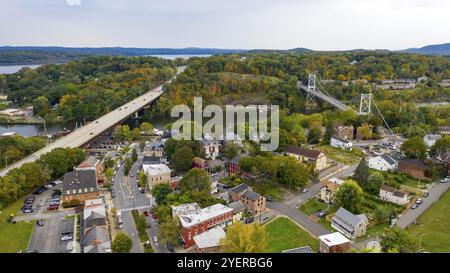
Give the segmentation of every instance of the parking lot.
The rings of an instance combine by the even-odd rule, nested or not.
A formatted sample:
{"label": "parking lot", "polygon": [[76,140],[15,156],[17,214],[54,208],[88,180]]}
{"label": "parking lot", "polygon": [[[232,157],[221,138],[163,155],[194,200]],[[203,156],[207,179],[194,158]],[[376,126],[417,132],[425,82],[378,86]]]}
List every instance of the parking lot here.
{"label": "parking lot", "polygon": [[72,245],[72,240],[61,241],[62,234],[68,232],[73,236],[74,224],[74,217],[67,217],[68,213],[66,212],[47,213],[46,218],[42,219],[42,226],[36,226],[29,244],[28,249],[30,251],[36,251],[40,253],[66,253],[72,250],[67,247]]}

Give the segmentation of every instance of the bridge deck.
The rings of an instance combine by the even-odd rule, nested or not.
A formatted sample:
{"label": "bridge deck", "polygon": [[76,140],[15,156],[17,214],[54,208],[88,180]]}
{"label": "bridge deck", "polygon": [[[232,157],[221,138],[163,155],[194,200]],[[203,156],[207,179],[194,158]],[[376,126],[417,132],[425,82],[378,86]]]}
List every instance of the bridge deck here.
{"label": "bridge deck", "polygon": [[[163,85],[160,85],[155,88],[112,111],[84,126],[77,129],[68,135],[50,144],[30,155],[0,171],[0,176],[5,176],[11,169],[19,167],[26,163],[29,163],[39,159],[40,156],[49,152],[56,148],[69,148],[79,147],[84,144],[85,144],[100,134],[133,114],[156,99],[163,94]],[[180,73],[186,68],[184,67],[179,67],[175,76],[167,82],[170,82]]]}
{"label": "bridge deck", "polygon": [[308,90],[308,87],[298,82],[297,85],[297,87],[301,89],[330,104],[340,110],[345,111],[350,109],[354,110],[343,103],[338,100],[323,93],[315,91]]}

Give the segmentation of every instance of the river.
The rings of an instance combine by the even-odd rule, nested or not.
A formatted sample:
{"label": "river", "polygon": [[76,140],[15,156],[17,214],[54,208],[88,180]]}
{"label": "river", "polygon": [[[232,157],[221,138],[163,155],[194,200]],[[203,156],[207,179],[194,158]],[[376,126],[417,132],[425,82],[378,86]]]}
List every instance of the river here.
{"label": "river", "polygon": [[[34,69],[37,68],[43,64],[26,64],[24,65],[0,65],[0,74],[12,74],[17,72],[21,69],[25,67],[29,67]],[[193,57],[207,57],[212,55],[208,55],[204,54],[206,55],[147,55],[150,56],[172,60],[178,58],[183,58],[185,59]]]}

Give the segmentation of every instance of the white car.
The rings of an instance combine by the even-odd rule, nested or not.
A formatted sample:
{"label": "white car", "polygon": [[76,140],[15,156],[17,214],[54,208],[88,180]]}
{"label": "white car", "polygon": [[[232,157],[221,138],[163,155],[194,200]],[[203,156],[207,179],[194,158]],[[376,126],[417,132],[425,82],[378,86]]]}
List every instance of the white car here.
{"label": "white car", "polygon": [[72,239],[74,238],[70,235],[65,235],[61,237],[61,241],[67,241]]}
{"label": "white car", "polygon": [[450,181],[450,178],[448,177],[441,179],[441,183],[446,183]]}
{"label": "white car", "polygon": [[59,180],[57,180],[53,182],[57,185],[64,183],[62,182],[64,181]]}
{"label": "white car", "polygon": [[158,241],[157,236],[154,236],[153,239],[156,244]]}

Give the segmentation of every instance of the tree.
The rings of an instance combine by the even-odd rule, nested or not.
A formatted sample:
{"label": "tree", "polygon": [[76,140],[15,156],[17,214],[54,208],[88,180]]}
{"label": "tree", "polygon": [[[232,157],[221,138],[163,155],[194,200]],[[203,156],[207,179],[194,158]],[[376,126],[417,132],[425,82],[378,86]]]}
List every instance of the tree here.
{"label": "tree", "polygon": [[446,135],[440,139],[439,138],[431,148],[430,153],[433,156],[437,156],[442,153],[450,152],[450,136]]}
{"label": "tree", "polygon": [[141,132],[139,128],[134,128],[131,132],[131,136],[132,140],[139,140],[141,137]]}
{"label": "tree", "polygon": [[115,253],[129,253],[133,245],[131,238],[124,233],[122,232],[118,232],[112,243],[111,248],[112,246],[112,251]]}
{"label": "tree", "polygon": [[364,140],[372,139],[373,135],[372,129],[372,125],[368,124],[369,123],[365,123],[358,127],[357,129],[358,135]]}
{"label": "tree", "polygon": [[134,162],[136,162],[138,158],[138,155],[136,150],[135,147],[132,151],[131,160]]}
{"label": "tree", "polygon": [[415,250],[416,243],[414,238],[404,230],[397,227],[393,228],[385,228],[383,233],[381,236],[381,246],[383,251],[386,252],[389,250],[396,249],[402,252],[411,252]]}
{"label": "tree", "polygon": [[223,154],[229,159],[231,159],[239,155],[240,151],[240,148],[238,144],[229,141],[229,142],[226,143],[223,150]]}
{"label": "tree", "polygon": [[107,181],[111,181],[112,176],[113,178],[114,173],[113,169],[109,167],[105,170],[105,172],[104,173],[107,180]]}
{"label": "tree", "polygon": [[160,227],[158,233],[158,237],[163,244],[171,244],[172,246],[177,245],[178,245],[180,236],[179,222],[178,218],[175,217],[163,223]]}
{"label": "tree", "polygon": [[347,180],[340,186],[336,193],[335,200],[335,207],[342,207],[349,211],[353,213],[358,213],[359,211],[363,196],[363,192],[361,188],[355,181],[351,180]]}
{"label": "tree", "polygon": [[127,158],[125,159],[124,170],[124,175],[128,176],[133,165],[133,162],[131,158]]}
{"label": "tree", "polygon": [[304,164],[300,163],[293,157],[288,156],[286,157],[277,157],[277,168],[276,173],[278,182],[287,186],[291,188],[302,187],[306,185],[307,183],[308,172]]}
{"label": "tree", "polygon": [[169,185],[164,183],[163,184],[159,184],[155,185],[152,189],[152,194],[154,197],[157,204],[166,204],[166,199],[167,197],[172,191]]}
{"label": "tree", "polygon": [[367,188],[367,186],[369,175],[369,170],[365,158],[362,158],[353,176],[353,179],[355,179],[361,187],[366,188]]}
{"label": "tree", "polygon": [[164,223],[172,219],[172,210],[170,206],[168,205],[158,205],[155,209],[155,213],[157,214],[159,222],[162,223]]}
{"label": "tree", "polygon": [[322,131],[321,128],[317,127],[311,128],[308,134],[308,143],[311,144],[315,144],[319,143],[322,135]]}
{"label": "tree", "polygon": [[380,205],[376,207],[373,213],[374,218],[377,223],[381,223],[384,222],[389,219],[390,216],[392,212],[390,208],[382,205]]}
{"label": "tree", "polygon": [[264,227],[260,225],[256,224],[244,224],[240,222],[237,222],[227,228],[226,235],[221,241],[223,245],[225,253],[261,253],[267,251],[267,234]]}
{"label": "tree", "polygon": [[379,194],[379,191],[384,182],[384,178],[383,174],[376,172],[374,173],[369,175],[368,180],[368,181],[365,188],[363,189],[367,192],[372,194],[377,195]]}
{"label": "tree", "polygon": [[139,173],[138,183],[140,187],[145,188],[147,184],[147,174],[142,170],[140,170]]}
{"label": "tree", "polygon": [[48,113],[50,112],[50,106],[49,102],[47,98],[43,96],[40,96],[33,100],[33,114],[43,117]]}
{"label": "tree", "polygon": [[426,158],[427,148],[425,144],[422,139],[422,138],[418,137],[414,137],[407,140],[402,144],[401,149],[405,154],[408,158],[413,158],[424,159]]}
{"label": "tree", "polygon": [[206,192],[209,194],[211,190],[210,185],[210,178],[206,171],[199,169],[192,169],[180,180],[179,187],[182,193],[187,192]]}
{"label": "tree", "polygon": [[141,131],[145,131],[143,132],[149,133],[152,129],[153,131],[154,127],[151,123],[147,122],[144,122],[140,124],[140,127]]}
{"label": "tree", "polygon": [[172,156],[172,163],[176,171],[179,172],[185,171],[191,168],[194,155],[191,148],[189,147],[185,146],[176,150]]}

